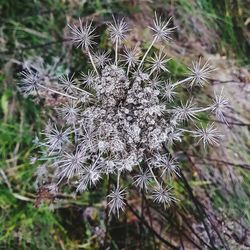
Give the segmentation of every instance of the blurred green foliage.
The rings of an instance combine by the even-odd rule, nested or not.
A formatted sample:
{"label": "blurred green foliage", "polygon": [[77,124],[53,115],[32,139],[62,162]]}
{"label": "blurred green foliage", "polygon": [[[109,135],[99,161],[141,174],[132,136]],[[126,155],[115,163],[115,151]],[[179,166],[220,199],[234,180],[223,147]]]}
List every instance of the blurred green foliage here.
{"label": "blurred green foliage", "polygon": [[215,32],[219,36],[216,42],[217,50],[221,53],[223,53],[227,56],[232,57],[238,60],[240,64],[249,65],[250,61],[249,60],[250,48],[249,35],[246,34],[249,30],[249,24],[248,20],[250,15],[249,2],[245,0],[231,0],[233,1],[223,0],[219,1],[215,0],[198,0],[194,1],[184,0],[177,0],[173,3],[180,8],[182,13],[181,18],[185,19],[185,13],[190,14],[194,16],[207,26],[208,30]]}

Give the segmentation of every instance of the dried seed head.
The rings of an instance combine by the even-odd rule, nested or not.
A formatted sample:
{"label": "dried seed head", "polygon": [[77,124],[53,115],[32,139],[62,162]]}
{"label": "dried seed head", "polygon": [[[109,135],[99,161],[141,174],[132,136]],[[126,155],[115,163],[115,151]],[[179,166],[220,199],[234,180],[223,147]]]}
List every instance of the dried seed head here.
{"label": "dried seed head", "polygon": [[58,109],[61,114],[63,118],[66,122],[68,125],[72,125],[76,124],[77,121],[79,116],[80,111],[80,107],[79,109],[77,102],[71,101],[69,102],[63,105],[63,106]]}
{"label": "dried seed head", "polygon": [[125,189],[123,189],[119,187],[118,187],[112,191],[111,192],[111,193],[107,196],[110,200],[108,204],[108,205],[110,208],[110,213],[116,214],[119,218],[119,213],[121,209],[123,211],[125,206],[125,202],[124,201],[126,193],[125,194]]}
{"label": "dried seed head", "polygon": [[74,78],[74,75],[70,76],[67,74],[68,75],[64,75],[59,78],[59,82],[60,81],[62,85],[62,89],[67,93],[71,94],[75,92],[74,85],[75,87],[76,82]]}
{"label": "dried seed head", "polygon": [[148,187],[149,183],[151,178],[152,180],[152,176],[149,170],[145,170],[147,171],[140,171],[140,173],[138,175],[134,176],[134,180],[133,184],[141,190],[147,191],[148,189]]}
{"label": "dried seed head", "polygon": [[[148,191],[155,202],[167,205],[176,200],[168,189],[163,187],[160,183],[169,184],[171,176],[180,174],[173,144],[182,142],[183,133],[189,133],[205,146],[218,144],[221,136],[214,124],[204,127],[193,128],[201,112],[213,112],[219,120],[224,120],[224,114],[228,107],[228,102],[221,93],[215,96],[212,105],[204,108],[196,107],[193,98],[181,98],[187,93],[183,90],[179,96],[179,90],[185,84],[202,86],[209,81],[209,75],[212,71],[208,63],[202,64],[200,60],[194,63],[187,78],[174,83],[162,73],[170,71],[165,67],[168,60],[162,50],[155,52],[154,56],[149,59],[150,51],[157,41],[168,41],[175,27],[170,27],[170,20],[164,21],[156,15],[152,29],[154,36],[148,49],[143,55],[138,54],[139,49],[123,49],[123,60],[118,61],[119,47],[124,40],[128,29],[124,19],[116,20],[108,27],[112,43],[115,43],[115,60],[110,59],[108,52],[90,49],[94,44],[94,29],[91,23],[82,24],[81,19],[79,26],[70,26],[73,44],[86,49],[93,70],[82,74],[80,81],[76,80],[73,74],[60,77],[60,84],[58,84],[58,76],[54,72],[57,66],[46,68],[42,60],[38,60],[37,65],[27,64],[27,68],[22,74],[23,79],[21,85],[24,93],[33,95],[42,90],[49,91],[61,96],[62,100],[60,107],[56,109],[59,116],[63,118],[55,122],[48,123],[43,134],[44,140],[38,144],[43,148],[43,160],[49,159],[46,165],[52,164],[54,186],[61,186],[65,183],[76,187],[76,191],[82,192],[89,188],[95,186],[102,179],[112,174],[117,176],[117,187],[108,195],[110,212],[119,215],[119,211],[124,209],[125,203],[125,190],[121,188],[124,174],[133,176],[133,184],[140,190]],[[40,177],[46,179],[47,172],[40,170]],[[64,123],[67,128],[63,129],[53,123]],[[169,152],[173,151],[172,155],[166,152],[166,148]],[[152,184],[158,187],[152,190]],[[55,84],[55,89],[51,83]],[[190,94],[193,89],[189,89]]]}
{"label": "dried seed head", "polygon": [[174,115],[175,115],[177,120],[181,121],[185,121],[192,120],[196,119],[195,106],[192,99],[190,100],[188,100],[184,105],[181,101],[181,106],[176,108],[174,108]]}
{"label": "dried seed head", "polygon": [[153,26],[149,28],[153,31],[154,35],[154,38],[158,41],[163,41],[165,42],[170,40],[171,38],[170,36],[173,32],[176,27],[168,27],[170,26],[170,22],[172,18],[169,18],[168,21],[163,21],[161,17],[158,17],[157,13],[155,13],[155,17],[153,21]]}
{"label": "dried seed head", "polygon": [[73,27],[69,25],[68,25],[71,30],[72,37],[71,38],[72,42],[78,47],[81,47],[88,50],[90,48],[96,43],[94,40],[97,36],[94,34],[95,28],[92,27],[92,21],[90,22],[86,22],[86,24],[84,26],[80,18],[79,19],[79,27],[74,24]]}
{"label": "dried seed head", "polygon": [[133,67],[138,63],[140,54],[138,50],[138,47],[132,48],[134,49],[130,49],[126,47],[124,49],[124,54],[122,55],[124,59],[125,64],[129,66],[129,67]]}
{"label": "dried seed head", "polygon": [[56,125],[53,127],[49,128],[47,127],[44,133],[45,139],[43,144],[42,142],[42,146],[46,146],[47,147],[48,155],[55,154],[59,153],[67,143],[70,143],[69,136],[71,132],[72,132],[70,128],[67,128],[66,130],[60,129],[59,131]]}
{"label": "dried seed head", "polygon": [[229,107],[229,103],[227,99],[223,95],[223,90],[222,88],[220,94],[214,94],[214,101],[212,106],[212,110],[214,113],[217,119],[226,123],[227,123],[227,121],[225,117],[225,113],[228,109]]}
{"label": "dried seed head", "polygon": [[166,67],[166,63],[171,59],[166,59],[166,55],[164,55],[162,50],[157,54],[158,53],[154,53],[154,58],[153,56],[150,60],[151,67],[150,65],[151,75],[154,72],[159,73],[161,71],[165,72],[169,72],[169,71]]}
{"label": "dried seed head", "polygon": [[152,198],[154,199],[154,202],[163,204],[165,206],[163,207],[168,206],[173,202],[177,201],[170,192],[171,188],[163,188],[161,185],[156,188],[155,189],[152,194]]}
{"label": "dried seed head", "polygon": [[158,168],[162,170],[162,176],[166,174],[169,176],[175,175],[173,174],[179,175],[178,170],[178,165],[176,159],[170,156],[171,155],[167,155],[157,154],[159,155],[155,155],[153,159],[151,165],[152,163],[153,167]]}
{"label": "dried seed head", "polygon": [[111,59],[109,57],[109,52],[101,51],[97,51],[97,52],[93,54],[93,58],[94,62],[97,67],[98,68],[102,68],[107,64],[108,64]]}
{"label": "dried seed head", "polygon": [[79,192],[77,191],[81,192],[85,191],[88,187],[95,186],[97,183],[101,178],[101,169],[97,162],[94,162],[93,165],[92,165],[88,167],[84,167],[84,168],[80,173],[80,177],[81,175],[76,191]]}
{"label": "dried seed head", "polygon": [[166,81],[162,89],[163,95],[164,98],[169,102],[173,102],[174,99],[177,93],[175,90],[175,88],[171,82],[170,81]]}
{"label": "dried seed head", "polygon": [[221,134],[215,126],[213,122],[212,124],[211,124],[204,128],[205,127],[197,128],[196,132],[195,130],[193,136],[199,138],[199,139],[198,143],[202,141],[205,148],[208,144],[215,146],[213,145],[218,145],[220,140],[222,136]]}
{"label": "dried seed head", "polygon": [[55,162],[55,165],[59,167],[58,174],[58,178],[60,179],[64,179],[64,178],[68,179],[68,180],[77,175],[79,175],[80,172],[83,168],[83,164],[85,163],[86,159],[82,150],[83,149],[79,149],[74,153],[68,154],[70,153],[64,152],[64,153],[60,161]]}
{"label": "dried seed head", "polygon": [[116,18],[113,15],[113,23],[109,23],[108,25],[108,29],[111,41],[115,44],[116,43],[120,44],[126,37],[126,33],[129,31],[128,26],[123,17],[121,20],[114,19]]}
{"label": "dried seed head", "polygon": [[33,72],[29,69],[28,69],[25,71],[21,72],[22,80],[22,81],[19,85],[19,87],[21,91],[25,96],[34,95],[37,93],[38,93],[39,87],[39,78],[38,74]]}
{"label": "dried seed head", "polygon": [[201,62],[201,58],[198,60],[200,61],[192,62],[192,68],[189,68],[190,72],[191,72],[189,76],[190,80],[190,86],[192,87],[195,85],[201,86],[201,87],[209,81],[209,77],[212,71],[214,71],[207,61],[202,65]]}
{"label": "dried seed head", "polygon": [[82,78],[81,78],[83,82],[86,86],[86,87],[91,88],[95,89],[93,88],[95,88],[96,76],[94,72],[92,71],[88,71],[88,73],[87,74],[83,73],[81,73]]}

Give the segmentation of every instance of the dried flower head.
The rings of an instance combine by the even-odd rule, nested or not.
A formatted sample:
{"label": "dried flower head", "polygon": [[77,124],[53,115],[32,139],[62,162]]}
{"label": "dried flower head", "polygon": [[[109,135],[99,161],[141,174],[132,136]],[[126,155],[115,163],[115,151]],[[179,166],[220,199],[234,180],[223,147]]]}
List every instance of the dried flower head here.
{"label": "dried flower head", "polygon": [[192,63],[192,68],[189,68],[190,72],[189,79],[190,77],[190,86],[192,87],[195,85],[201,86],[201,88],[204,84],[208,83],[209,77],[211,73],[214,70],[212,69],[207,60],[202,66],[201,62],[201,58],[200,57],[199,61],[195,62]]}
{"label": "dried flower head", "polygon": [[71,129],[70,127],[64,130],[62,129],[59,130],[56,125],[54,127],[48,128],[48,125],[44,133],[45,139],[44,138],[44,143],[40,143],[43,145],[41,146],[46,146],[48,154],[48,155],[55,154],[56,154],[62,151],[63,147],[67,145],[66,144],[70,142],[69,139],[69,134],[71,133]]}
{"label": "dried flower head", "polygon": [[174,111],[174,115],[175,115],[177,120],[181,121],[185,121],[192,120],[196,119],[196,113],[195,104],[194,104],[192,99],[189,99],[184,105],[181,101],[181,106],[175,108]]}
{"label": "dried flower head", "polygon": [[[84,72],[79,80],[75,79],[74,74],[57,77],[40,65],[34,68],[28,65],[22,74],[21,90],[27,95],[37,95],[41,89],[55,93],[63,98],[62,105],[55,109],[64,123],[63,127],[49,121],[42,135],[43,139],[39,144],[43,150],[41,160],[47,160],[47,165],[53,165],[53,186],[60,187],[67,185],[74,185],[78,193],[94,186],[109,175],[116,176],[116,188],[108,195],[110,212],[119,215],[119,211],[124,209],[125,203],[125,189],[121,188],[124,175],[132,175],[133,183],[139,190],[147,191],[154,201],[165,206],[176,200],[171,193],[169,186],[171,176],[179,174],[178,163],[174,153],[172,146],[177,142],[182,142],[183,135],[187,133],[197,138],[205,146],[218,144],[221,135],[214,124],[199,128],[195,124],[201,113],[214,113],[218,119],[224,119],[224,113],[228,103],[222,94],[216,95],[212,104],[206,107],[197,107],[192,97],[186,97],[178,94],[178,90],[185,84],[203,86],[210,81],[208,75],[212,70],[208,63],[202,64],[200,60],[192,65],[190,75],[185,79],[174,82],[167,78],[165,72],[169,73],[166,64],[168,60],[162,50],[158,51],[154,46],[155,42],[168,40],[175,27],[170,27],[170,20],[164,21],[156,14],[152,30],[154,35],[148,49],[142,54],[138,53],[139,49],[121,49],[122,55],[118,53],[128,31],[128,27],[123,18],[119,22],[115,19],[108,26],[111,42],[115,44],[114,53],[116,57],[112,60],[106,51],[93,53],[89,50],[94,47],[95,30],[90,22],[83,25],[80,19],[79,25],[70,26],[72,33],[72,41],[78,47],[84,47],[89,57],[93,71]],[[57,84],[56,88],[46,85],[51,78]],[[152,58],[148,58],[148,54],[153,48],[155,53]],[[40,176],[44,176],[45,171],[43,166]]]}
{"label": "dried flower head", "polygon": [[130,49],[126,47],[124,48],[124,52],[123,57],[124,57],[123,61],[125,62],[125,65],[128,65],[127,74],[129,73],[130,68],[134,68],[137,64],[138,63],[140,54],[138,50],[138,47],[132,48],[134,49]]}
{"label": "dried flower head", "polygon": [[58,161],[55,162],[55,166],[58,167],[58,176],[60,179],[64,179],[64,178],[68,179],[68,180],[77,175],[79,175],[80,172],[83,167],[83,164],[85,160],[84,154],[83,154],[82,150],[78,150],[75,152],[70,154],[66,152],[62,155],[62,158]]}
{"label": "dried flower head", "polygon": [[134,185],[140,189],[141,190],[147,191],[149,186],[150,178],[151,180],[152,176],[149,170],[148,169],[145,171],[140,170],[139,174],[135,175],[134,178]]}
{"label": "dried flower head", "polygon": [[176,201],[176,200],[170,192],[171,188],[164,188],[160,185],[153,191],[152,196],[152,197],[156,203],[159,203],[164,205],[164,207],[167,206],[169,206],[171,203]]}
{"label": "dried flower head", "polygon": [[169,72],[167,68],[166,67],[166,63],[171,59],[166,59],[166,55],[163,55],[163,51],[162,50],[158,53],[156,53],[155,52],[154,57],[151,58],[150,63],[151,64],[150,68],[151,72],[150,74],[154,73],[152,72],[157,72],[157,73],[162,71],[165,72]]}
{"label": "dried flower head", "polygon": [[110,213],[118,214],[116,215],[119,216],[119,213],[121,209],[123,212],[125,205],[124,199],[125,197],[125,189],[122,189],[118,187],[109,194],[108,197],[110,200],[108,204],[110,207]]}
{"label": "dried flower head", "polygon": [[220,94],[213,94],[215,95],[212,107],[212,111],[214,112],[217,119],[226,123],[227,123],[225,116],[225,112],[228,110],[229,106],[229,101],[223,95],[223,90],[222,88]]}
{"label": "dried flower head", "polygon": [[74,101],[70,101],[66,103],[62,105],[63,106],[59,108],[59,112],[63,115],[62,116],[66,123],[70,125],[71,123],[72,125],[76,124],[80,111],[80,108],[78,107],[78,103]]}
{"label": "dried flower head", "polygon": [[197,128],[196,132],[195,130],[194,133],[194,137],[200,138],[199,139],[198,144],[201,140],[203,143],[204,147],[205,147],[210,144],[211,145],[218,145],[221,137],[223,136],[221,134],[215,126],[213,122],[212,124],[204,128],[205,127]]}
{"label": "dried flower head", "polygon": [[63,85],[62,88],[65,92],[70,94],[74,93],[74,89],[76,84],[76,82],[74,78],[74,75],[71,76],[67,75],[62,75],[59,79],[60,83]]}
{"label": "dried flower head", "polygon": [[101,68],[105,66],[110,60],[109,56],[109,52],[101,51],[98,50],[97,52],[93,54],[93,60],[97,68]]}
{"label": "dried flower head", "polygon": [[154,38],[159,41],[164,40],[162,41],[167,41],[171,39],[170,35],[171,35],[173,31],[176,27],[168,27],[170,26],[170,22],[172,18],[169,18],[168,21],[162,20],[162,18],[157,15],[159,14],[155,13],[155,17],[153,21],[153,26],[149,28],[153,31],[154,35]]}
{"label": "dried flower head", "polygon": [[95,28],[92,27],[92,21],[90,22],[86,22],[84,26],[80,18],[79,19],[79,26],[78,26],[74,24],[73,27],[69,25],[68,25],[71,30],[72,37],[71,38],[73,43],[77,45],[77,47],[81,47],[87,49],[92,47],[95,43],[94,39],[97,37],[94,33],[95,29]]}
{"label": "dried flower head", "polygon": [[163,97],[167,100],[165,101],[172,102],[174,100],[175,96],[178,93],[175,90],[175,86],[173,86],[173,84],[168,80],[167,80],[164,85],[162,89]]}
{"label": "dried flower head", "polygon": [[108,29],[110,36],[111,41],[115,44],[116,43],[120,43],[125,39],[126,35],[127,32],[129,31],[128,26],[123,17],[121,20],[114,19],[116,18],[113,15],[113,24],[112,22],[108,24]]}

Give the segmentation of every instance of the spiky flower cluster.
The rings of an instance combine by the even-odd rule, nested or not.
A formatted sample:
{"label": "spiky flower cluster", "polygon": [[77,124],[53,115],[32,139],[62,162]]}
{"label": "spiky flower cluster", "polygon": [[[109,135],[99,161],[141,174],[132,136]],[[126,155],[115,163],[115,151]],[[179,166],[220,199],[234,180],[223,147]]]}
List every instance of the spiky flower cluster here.
{"label": "spiky flower cluster", "polygon": [[[193,63],[187,78],[177,82],[173,82],[169,79],[165,79],[168,72],[167,63],[170,59],[164,54],[162,48],[158,53],[154,46],[157,42],[168,42],[175,27],[170,27],[171,20],[164,21],[156,15],[151,29],[153,33],[152,42],[145,53],[141,54],[138,47],[132,48],[126,48],[123,44],[129,31],[128,26],[124,20],[115,20],[107,26],[111,41],[114,45],[114,62],[108,52],[100,51],[93,53],[96,35],[91,23],[82,24],[81,19],[79,25],[70,26],[73,44],[83,49],[89,57],[93,70],[83,74],[79,81],[68,75],[62,76],[57,79],[57,89],[46,86],[46,79],[50,76],[29,66],[22,73],[23,78],[21,88],[27,95],[36,95],[42,88],[64,97],[63,105],[56,109],[65,122],[63,126],[50,123],[46,126],[40,146],[44,149],[44,158],[48,163],[48,170],[53,172],[54,187],[68,183],[75,186],[77,191],[82,192],[98,183],[105,176],[115,183],[115,187],[108,196],[110,211],[119,215],[119,211],[124,209],[126,192],[122,182],[122,177],[131,178],[134,185],[140,190],[144,190],[155,202],[167,205],[176,200],[171,192],[170,182],[172,175],[179,175],[177,159],[168,152],[176,142],[181,142],[184,133],[188,133],[195,138],[205,146],[209,144],[214,145],[218,144],[221,135],[213,124],[203,127],[196,126],[194,122],[199,118],[200,113],[207,112],[213,112],[217,118],[224,121],[224,111],[228,103],[221,93],[214,98],[210,106],[202,108],[196,106],[191,97],[185,101],[178,98],[177,91],[185,87],[204,86],[209,80],[209,75],[212,69],[206,61],[203,65],[201,60]],[[43,163],[41,176],[45,176],[45,168]],[[152,57],[148,56],[153,48],[155,51]]]}

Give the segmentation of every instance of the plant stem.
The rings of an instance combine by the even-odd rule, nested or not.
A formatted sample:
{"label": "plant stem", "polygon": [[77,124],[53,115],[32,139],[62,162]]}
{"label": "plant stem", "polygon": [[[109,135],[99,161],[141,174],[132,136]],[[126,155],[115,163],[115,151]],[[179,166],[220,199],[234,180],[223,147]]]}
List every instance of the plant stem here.
{"label": "plant stem", "polygon": [[177,177],[182,181],[182,182],[187,189],[187,191],[192,201],[193,201],[197,211],[201,220],[208,237],[211,244],[212,249],[216,249],[214,245],[214,239],[212,238],[210,233],[206,222],[204,218],[204,217],[208,216],[207,215],[203,209],[202,205],[199,202],[195,197],[193,193],[193,191],[191,187],[185,177],[181,170],[180,171],[180,176]]}
{"label": "plant stem", "polygon": [[194,110],[193,113],[197,113],[207,111],[212,109],[212,107],[206,107],[206,108]]}
{"label": "plant stem", "polygon": [[190,80],[193,78],[189,77],[180,81],[178,81],[171,86],[175,87]]}
{"label": "plant stem", "polygon": [[161,186],[154,174],[154,173],[151,167],[149,165],[149,169],[155,181],[160,188]]}
{"label": "plant stem", "polygon": [[117,67],[118,61],[117,63],[118,59],[118,41],[116,38],[115,51],[115,63]]}
{"label": "plant stem", "polygon": [[129,205],[127,201],[125,201],[126,204],[129,209],[141,222],[142,223],[146,226],[145,227],[149,229],[159,240],[172,249],[176,250],[180,249],[174,245],[173,244],[169,242],[165,239],[148,224],[146,220],[139,215],[136,210],[135,210]]}
{"label": "plant stem", "polygon": [[127,73],[127,77],[128,76],[131,64],[129,62],[128,66],[127,71],[126,75]]}
{"label": "plant stem", "polygon": [[91,95],[93,96],[94,95],[78,87],[73,85],[73,88],[86,94]]}
{"label": "plant stem", "polygon": [[140,69],[142,65],[145,60],[145,58],[146,58],[148,54],[155,42],[156,42],[157,38],[155,37],[150,45],[148,49],[144,55],[138,67],[138,71]]}
{"label": "plant stem", "polygon": [[59,91],[51,89],[51,88],[43,86],[44,85],[38,84],[37,85],[42,88],[57,94],[67,97],[72,99],[77,100],[77,98],[67,94],[59,92]]}
{"label": "plant stem", "polygon": [[99,76],[98,70],[97,69],[93,60],[93,58],[88,47],[87,49],[86,47],[88,55],[90,59],[92,65],[98,76]]}
{"label": "plant stem", "polygon": [[120,176],[120,171],[118,169],[117,178],[117,190],[119,188]]}

